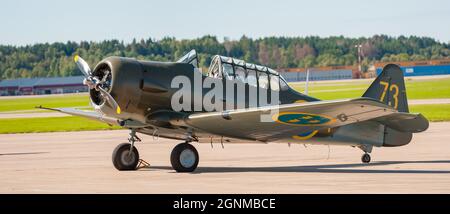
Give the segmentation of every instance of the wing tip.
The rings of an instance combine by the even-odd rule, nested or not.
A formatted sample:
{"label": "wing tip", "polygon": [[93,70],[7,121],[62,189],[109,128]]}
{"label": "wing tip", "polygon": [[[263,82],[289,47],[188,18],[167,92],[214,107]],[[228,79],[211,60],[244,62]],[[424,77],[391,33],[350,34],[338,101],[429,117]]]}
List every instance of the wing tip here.
{"label": "wing tip", "polygon": [[49,110],[54,111],[62,111],[59,109],[55,108],[51,108],[45,107],[41,105],[37,106],[34,107],[37,109]]}

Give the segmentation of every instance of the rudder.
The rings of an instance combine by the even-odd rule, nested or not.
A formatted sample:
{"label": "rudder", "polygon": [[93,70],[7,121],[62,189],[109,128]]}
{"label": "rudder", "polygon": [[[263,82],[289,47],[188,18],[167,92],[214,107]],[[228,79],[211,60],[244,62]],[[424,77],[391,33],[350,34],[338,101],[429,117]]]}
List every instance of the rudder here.
{"label": "rudder", "polygon": [[363,95],[363,97],[367,97],[379,100],[384,103],[396,109],[400,112],[409,112],[408,106],[403,72],[398,65],[392,64],[387,64],[383,69],[379,76],[375,80]]}

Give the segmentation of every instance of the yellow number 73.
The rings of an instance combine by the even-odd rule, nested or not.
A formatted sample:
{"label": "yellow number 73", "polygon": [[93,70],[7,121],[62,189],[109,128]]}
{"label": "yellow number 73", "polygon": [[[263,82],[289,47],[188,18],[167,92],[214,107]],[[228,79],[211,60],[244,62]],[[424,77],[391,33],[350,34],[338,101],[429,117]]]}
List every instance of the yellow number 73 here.
{"label": "yellow number 73", "polygon": [[385,98],[388,88],[389,88],[389,90],[392,94],[392,96],[394,100],[394,108],[397,109],[398,105],[398,101],[399,89],[397,85],[395,84],[391,84],[390,88],[389,85],[389,83],[384,81],[380,81],[380,85],[382,85],[384,87],[380,99],[381,102],[384,102],[384,98]]}

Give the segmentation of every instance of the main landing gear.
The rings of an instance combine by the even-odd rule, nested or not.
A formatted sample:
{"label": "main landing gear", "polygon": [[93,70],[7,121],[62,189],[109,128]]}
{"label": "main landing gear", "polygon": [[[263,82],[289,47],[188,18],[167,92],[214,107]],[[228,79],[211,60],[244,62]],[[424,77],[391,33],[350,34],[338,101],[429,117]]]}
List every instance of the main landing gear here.
{"label": "main landing gear", "polygon": [[199,156],[197,151],[195,147],[190,144],[189,145],[189,141],[184,142],[186,143],[177,144],[179,145],[175,146],[171,153],[170,161],[171,161],[172,168],[178,172],[192,172],[196,169],[199,162]]}
{"label": "main landing gear", "polygon": [[136,141],[140,142],[142,140],[136,136],[136,133],[133,129],[130,133],[129,143],[123,143],[118,145],[114,150],[112,156],[112,160],[113,164],[116,169],[121,171],[130,170],[135,170],[137,167],[139,163],[139,155],[138,151],[134,145]]}
{"label": "main landing gear", "polygon": [[[138,151],[134,145],[135,142],[140,142],[141,140],[136,135],[136,131],[131,130],[130,134],[129,143],[123,143],[118,145],[114,150],[112,156],[112,160],[113,164],[116,169],[121,171],[132,170],[136,170],[139,164],[139,155]],[[196,169],[199,162],[199,155],[195,147],[190,144],[192,138],[188,137],[189,140],[187,140],[183,143],[179,144],[173,148],[170,158],[171,164],[174,170],[178,172],[192,172]]]}

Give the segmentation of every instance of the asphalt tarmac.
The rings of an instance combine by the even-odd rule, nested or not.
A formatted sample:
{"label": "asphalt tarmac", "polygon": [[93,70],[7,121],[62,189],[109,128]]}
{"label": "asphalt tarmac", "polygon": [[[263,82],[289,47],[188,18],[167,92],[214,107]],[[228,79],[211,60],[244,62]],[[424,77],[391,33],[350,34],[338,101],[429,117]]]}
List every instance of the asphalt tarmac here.
{"label": "asphalt tarmac", "polygon": [[58,133],[23,134],[0,135],[0,193],[450,193],[450,122],[431,123],[430,129],[424,133],[416,134],[408,146],[393,148],[375,148],[372,154],[372,164],[360,164],[361,150],[344,146],[312,146],[277,144],[224,144],[224,150],[220,144],[202,144],[194,143],[200,154],[199,168],[193,173],[177,173],[171,169],[169,157],[171,150],[179,141],[160,139],[140,135],[145,142],[137,144],[141,157],[152,165],[148,168],[142,168],[136,171],[119,172],[111,164],[111,154],[116,145],[127,140],[128,134],[127,130]]}

